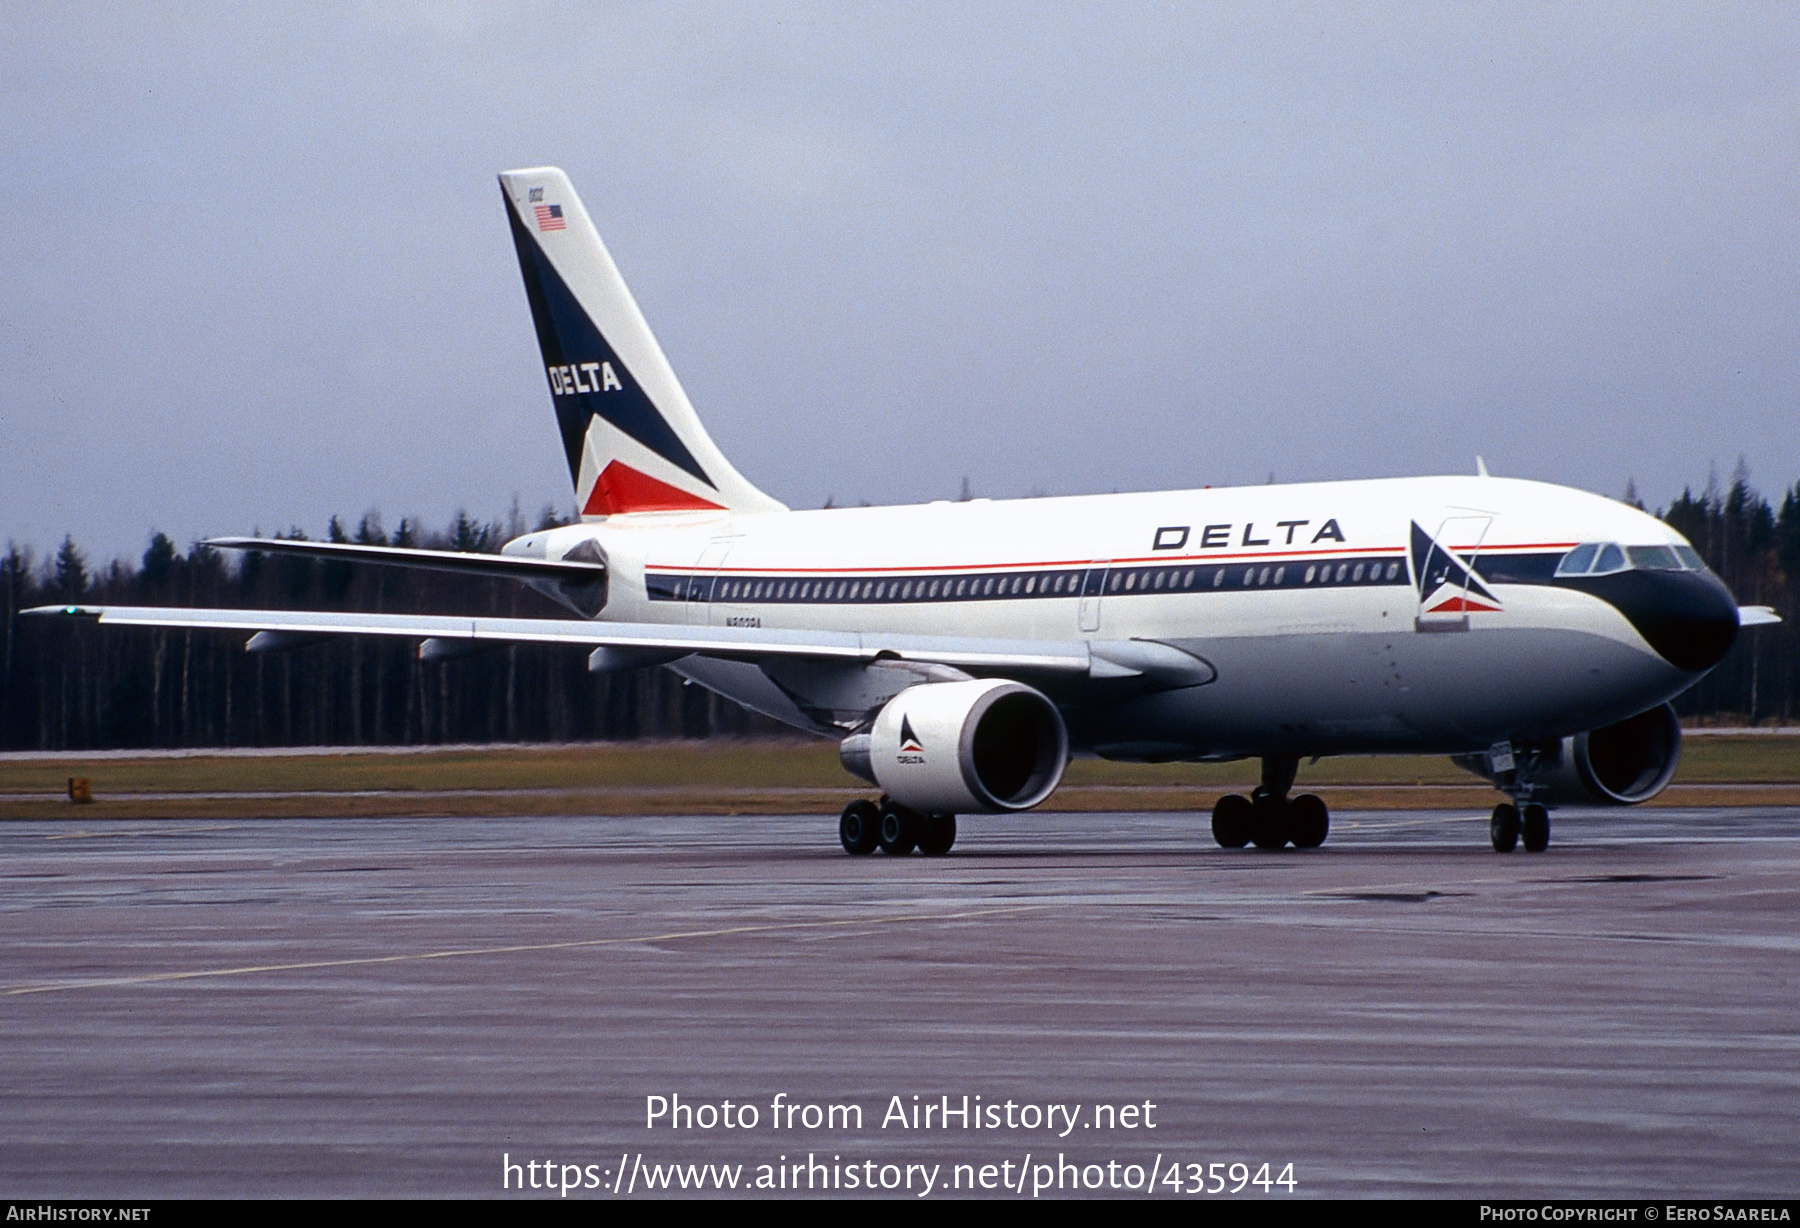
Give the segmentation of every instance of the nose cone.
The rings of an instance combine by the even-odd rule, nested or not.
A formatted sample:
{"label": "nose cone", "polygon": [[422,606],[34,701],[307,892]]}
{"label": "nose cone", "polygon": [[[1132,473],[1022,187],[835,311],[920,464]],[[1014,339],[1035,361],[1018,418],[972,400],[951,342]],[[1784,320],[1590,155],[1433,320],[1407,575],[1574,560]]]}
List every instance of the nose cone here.
{"label": "nose cone", "polygon": [[1658,654],[1678,668],[1697,674],[1717,664],[1731,648],[1739,628],[1737,605],[1732,595],[1713,573],[1635,570],[1604,576],[1568,578],[1559,582],[1601,598],[1619,610]]}

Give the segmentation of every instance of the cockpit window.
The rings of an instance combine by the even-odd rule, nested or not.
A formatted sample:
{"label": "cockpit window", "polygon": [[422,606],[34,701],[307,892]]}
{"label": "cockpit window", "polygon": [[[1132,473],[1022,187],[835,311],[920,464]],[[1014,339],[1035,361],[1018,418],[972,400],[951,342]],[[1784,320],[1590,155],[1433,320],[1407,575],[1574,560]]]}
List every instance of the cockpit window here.
{"label": "cockpit window", "polygon": [[1599,548],[1596,543],[1586,543],[1573,548],[1560,562],[1556,570],[1556,575],[1581,575],[1587,573]]}
{"label": "cockpit window", "polygon": [[1583,543],[1570,550],[1559,563],[1555,574],[1559,576],[1602,575],[1630,569],[1653,570],[1705,570],[1705,563],[1690,546],[1640,546],[1622,547],[1616,543]]}
{"label": "cockpit window", "polygon": [[1682,570],[1682,564],[1672,549],[1665,546],[1636,546],[1627,548],[1627,554],[1633,567],[1650,570]]}

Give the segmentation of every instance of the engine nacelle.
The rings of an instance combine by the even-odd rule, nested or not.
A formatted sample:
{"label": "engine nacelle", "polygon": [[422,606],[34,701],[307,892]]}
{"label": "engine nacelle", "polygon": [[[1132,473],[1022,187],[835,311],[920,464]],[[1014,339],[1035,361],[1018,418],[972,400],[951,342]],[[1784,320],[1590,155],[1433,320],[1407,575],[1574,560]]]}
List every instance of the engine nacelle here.
{"label": "engine nacelle", "polygon": [[1016,682],[990,679],[916,685],[898,694],[880,710],[869,733],[847,738],[839,752],[847,767],[878,784],[893,801],[922,813],[1000,813],[1026,810],[1044,801],[1060,783],[1068,757],[1068,736],[1060,712],[1042,693]]}
{"label": "engine nacelle", "polygon": [[[1612,725],[1568,737],[1539,748],[1533,779],[1532,800],[1552,805],[1628,805],[1646,801],[1660,793],[1673,777],[1681,751],[1680,724],[1671,705],[1664,704]],[[1456,763],[1491,780],[1496,777],[1486,754],[1454,756]]]}

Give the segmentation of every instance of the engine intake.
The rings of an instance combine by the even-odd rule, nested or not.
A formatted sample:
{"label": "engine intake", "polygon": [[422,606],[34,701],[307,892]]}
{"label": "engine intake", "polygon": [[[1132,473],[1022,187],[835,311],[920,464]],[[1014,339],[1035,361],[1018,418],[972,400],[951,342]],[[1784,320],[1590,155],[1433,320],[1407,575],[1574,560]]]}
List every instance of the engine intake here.
{"label": "engine intake", "polygon": [[1002,813],[1026,810],[1043,802],[1059,785],[1068,757],[1068,738],[1060,712],[1042,693],[1016,682],[992,679],[917,685],[899,693],[880,710],[869,733],[846,739],[839,752],[847,767],[878,784],[894,801],[922,813]]}

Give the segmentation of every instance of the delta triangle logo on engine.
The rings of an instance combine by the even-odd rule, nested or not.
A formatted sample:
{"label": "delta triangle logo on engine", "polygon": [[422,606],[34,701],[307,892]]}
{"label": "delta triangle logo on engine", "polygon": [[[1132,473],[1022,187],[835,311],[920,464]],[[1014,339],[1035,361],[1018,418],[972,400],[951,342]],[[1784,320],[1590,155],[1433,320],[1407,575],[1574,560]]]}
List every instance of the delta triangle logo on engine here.
{"label": "delta triangle logo on engine", "polygon": [[910,725],[910,718],[903,713],[900,734],[900,745],[897,761],[904,764],[923,764],[925,760],[922,743]]}
{"label": "delta triangle logo on engine", "polygon": [[923,746],[911,726],[909,717],[903,714],[900,733],[901,747],[902,751],[923,752]]}

